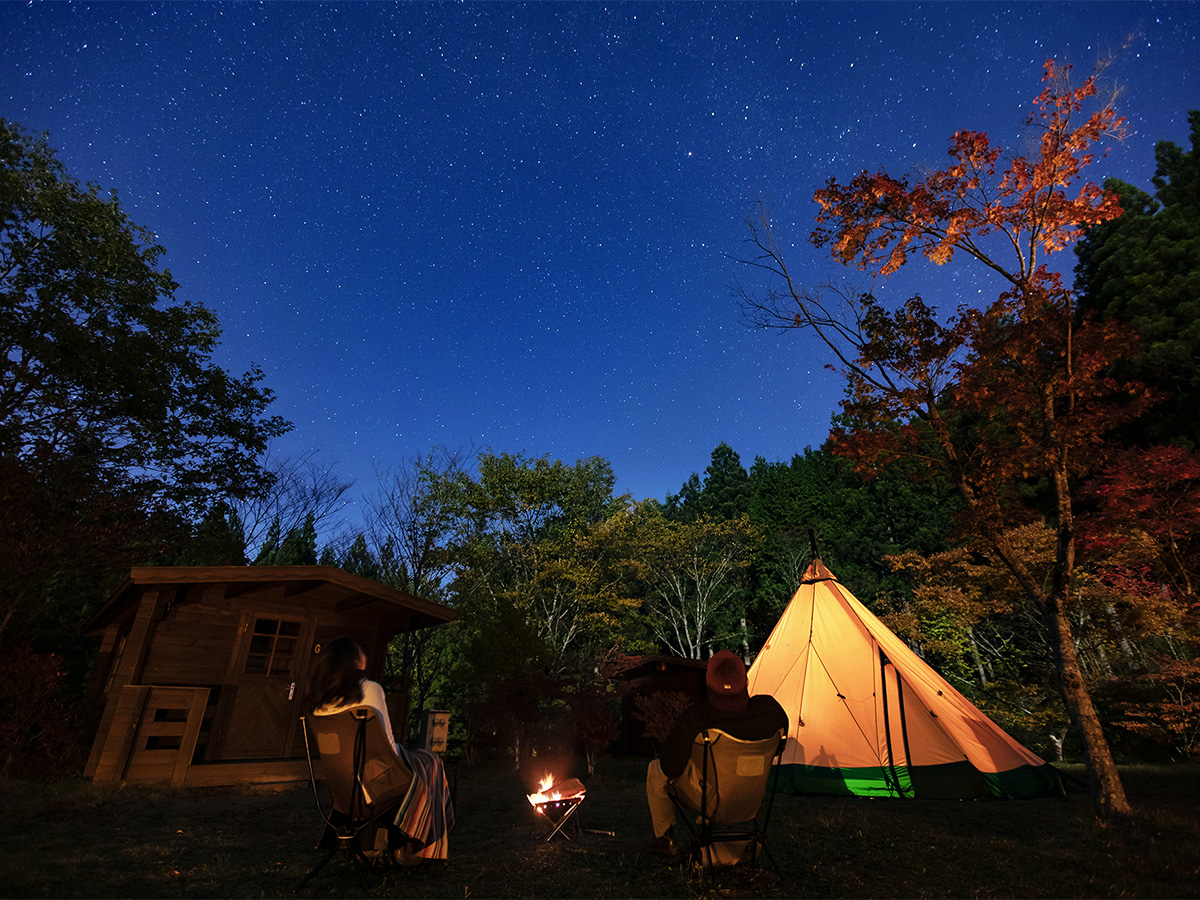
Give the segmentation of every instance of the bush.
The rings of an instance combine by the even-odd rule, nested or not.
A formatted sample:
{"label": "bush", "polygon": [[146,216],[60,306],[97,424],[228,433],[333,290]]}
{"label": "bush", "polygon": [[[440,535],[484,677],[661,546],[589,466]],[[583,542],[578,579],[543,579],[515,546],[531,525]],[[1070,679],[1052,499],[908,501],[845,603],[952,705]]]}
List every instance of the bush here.
{"label": "bush", "polygon": [[83,726],[85,718],[78,702],[68,692],[64,656],[56,653],[36,653],[27,643],[6,646],[0,653],[0,784],[12,777],[39,778],[63,775],[81,768],[87,752],[87,735]]}

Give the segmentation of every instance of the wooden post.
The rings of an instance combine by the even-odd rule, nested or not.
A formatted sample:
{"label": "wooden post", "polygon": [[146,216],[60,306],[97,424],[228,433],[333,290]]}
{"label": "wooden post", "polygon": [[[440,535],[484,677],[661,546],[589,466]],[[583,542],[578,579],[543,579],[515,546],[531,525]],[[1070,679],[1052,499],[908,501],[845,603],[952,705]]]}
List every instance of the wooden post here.
{"label": "wooden post", "polygon": [[136,684],[149,648],[160,606],[164,605],[170,593],[154,590],[143,594],[111,682],[111,687],[84,772],[95,781],[119,780],[123,775],[132,741],[145,699],[145,689]]}

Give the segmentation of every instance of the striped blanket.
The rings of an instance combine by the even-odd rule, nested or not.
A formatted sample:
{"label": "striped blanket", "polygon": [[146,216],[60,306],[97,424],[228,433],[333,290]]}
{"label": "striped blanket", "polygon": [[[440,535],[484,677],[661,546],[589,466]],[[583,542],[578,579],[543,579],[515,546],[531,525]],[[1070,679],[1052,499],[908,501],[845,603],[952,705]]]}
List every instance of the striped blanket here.
{"label": "striped blanket", "polygon": [[415,855],[427,859],[448,859],[448,835],[455,823],[453,804],[441,759],[430,751],[400,747],[397,751],[415,774],[408,792],[398,809],[393,823],[418,845]]}

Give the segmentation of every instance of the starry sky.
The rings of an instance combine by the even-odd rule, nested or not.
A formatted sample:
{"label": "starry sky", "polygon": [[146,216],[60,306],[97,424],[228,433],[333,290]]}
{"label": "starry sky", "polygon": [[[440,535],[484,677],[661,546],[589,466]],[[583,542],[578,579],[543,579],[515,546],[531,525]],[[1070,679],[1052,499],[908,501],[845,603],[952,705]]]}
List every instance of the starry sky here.
{"label": "starry sky", "polygon": [[[1086,76],[1099,56],[1119,51],[1104,77],[1119,84],[1130,136],[1093,169],[1148,188],[1157,139],[1187,145],[1186,111],[1200,106],[1200,5],[1189,3],[634,3],[0,2],[0,115],[49,136],[71,174],[117,192],[132,220],[157,234],[182,300],[199,301],[218,313],[225,335],[216,362],[238,374],[257,363],[293,430],[272,449],[283,456],[310,453],[354,484],[354,498],[375,493],[376,475],[436,446],[575,460],[598,455],[612,462],[620,492],[661,499],[707,465],[714,446],[727,441],[748,467],[757,456],[783,460],[823,441],[843,390],[820,345],[803,333],[773,334],[744,326],[734,290],[760,286],[761,276],[736,260],[748,255],[746,218],[760,197],[771,207],[796,275],[814,284],[840,272],[805,240],[813,225],[812,191],[831,175],[846,180],[861,169],[941,166],[948,138],[959,128],[987,131],[1006,146],[1020,145],[1045,58],[1058,56]],[[992,289],[971,269],[913,267],[889,289],[951,306]]]}

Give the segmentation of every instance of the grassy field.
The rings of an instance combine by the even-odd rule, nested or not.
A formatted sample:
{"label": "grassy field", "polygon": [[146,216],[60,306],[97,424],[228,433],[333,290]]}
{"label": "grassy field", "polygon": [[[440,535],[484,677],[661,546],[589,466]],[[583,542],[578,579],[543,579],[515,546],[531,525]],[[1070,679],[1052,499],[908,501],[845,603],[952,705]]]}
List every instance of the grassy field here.
{"label": "grassy field", "polygon": [[[1139,813],[1134,821],[1106,827],[1097,822],[1087,796],[1020,802],[889,801],[806,797],[778,797],[768,841],[780,870],[727,870],[704,882],[685,863],[643,853],[649,830],[643,787],[644,760],[604,760],[595,776],[581,776],[589,793],[578,814],[584,830],[578,841],[544,840],[547,830],[525,801],[525,781],[498,762],[471,768],[450,766],[459,822],[451,838],[451,860],[375,873],[368,893],[352,869],[337,857],[299,896],[431,898],[541,897],[1200,897],[1200,768],[1130,768],[1123,770],[1127,792]],[[49,784],[13,782],[0,794],[5,826],[0,838],[0,897],[284,897],[321,856],[313,847],[321,829],[310,787],[282,790],[180,790],[66,781]]]}

